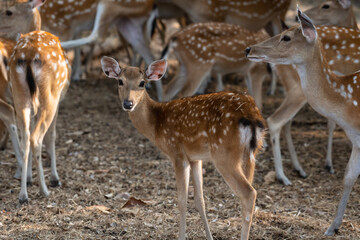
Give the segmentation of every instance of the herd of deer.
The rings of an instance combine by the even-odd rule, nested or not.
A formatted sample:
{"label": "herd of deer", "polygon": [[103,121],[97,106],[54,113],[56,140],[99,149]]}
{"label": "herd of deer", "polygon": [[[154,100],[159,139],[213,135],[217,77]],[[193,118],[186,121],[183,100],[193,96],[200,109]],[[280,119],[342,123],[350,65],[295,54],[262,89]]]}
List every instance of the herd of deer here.
{"label": "herd of deer", "polygon": [[[350,0],[328,0],[304,13],[297,9],[297,19],[300,23],[284,31],[284,18],[292,0],[190,0],[31,0],[2,0],[0,28],[0,144],[4,149],[9,134],[19,166],[14,177],[21,179],[20,204],[28,201],[27,188],[32,182],[32,159],[36,162],[42,196],[49,196],[43,172],[41,154],[43,141],[51,162],[51,186],[55,187],[60,185],[56,167],[55,141],[56,133],[56,120],[60,101],[64,98],[71,79],[71,69],[64,50],[95,43],[100,36],[104,35],[109,26],[115,24],[119,33],[141,56],[149,67],[144,71],[137,67],[121,66],[114,58],[106,57],[101,58],[102,69],[106,76],[117,80],[119,97],[125,110],[136,128],[170,158],[175,169],[180,215],[180,226],[179,239],[186,239],[186,210],[190,171],[193,177],[196,204],[205,228],[207,239],[213,239],[207,222],[202,185],[202,161],[210,160],[242,202],[242,222],[241,239],[248,239],[257,194],[252,185],[256,155],[262,147],[266,124],[270,133],[275,162],[276,177],[286,185],[292,184],[283,172],[280,148],[280,131],[285,124],[286,138],[294,168],[303,177],[307,176],[297,158],[290,134],[291,120],[307,101],[321,115],[328,118],[329,135],[326,168],[333,173],[331,153],[333,132],[336,124],[342,127],[353,144],[352,153],[344,176],[344,190],[335,218],[325,234],[332,235],[339,230],[351,190],[360,173],[360,71],[360,35]],[[149,47],[151,27],[156,18],[175,18],[183,15],[193,23],[171,36],[161,60],[155,61]],[[261,105],[262,82],[269,76],[268,62],[283,84],[286,96],[281,106],[265,121],[260,113]],[[222,75],[237,72],[245,77],[249,92],[254,96],[255,100],[246,93],[223,92]],[[172,52],[179,62],[179,72],[162,90],[161,78],[165,75],[167,65],[166,59]],[[217,93],[188,97],[196,93],[206,82],[206,77],[213,72],[217,77]],[[155,81],[158,99],[170,102],[156,102],[149,97],[146,90],[147,82]],[[76,50],[74,62],[75,78],[79,77],[79,51]],[[80,38],[84,30],[92,30],[88,37]],[[184,97],[172,101],[175,96]]]}

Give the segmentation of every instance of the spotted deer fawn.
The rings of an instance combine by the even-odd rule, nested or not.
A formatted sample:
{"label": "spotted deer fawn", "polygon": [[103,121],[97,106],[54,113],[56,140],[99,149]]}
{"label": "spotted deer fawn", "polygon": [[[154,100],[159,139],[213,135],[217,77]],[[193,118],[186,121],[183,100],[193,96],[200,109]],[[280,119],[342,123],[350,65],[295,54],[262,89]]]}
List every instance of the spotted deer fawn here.
{"label": "spotted deer fawn", "polygon": [[171,50],[175,55],[180,65],[178,73],[169,83],[164,89],[164,101],[172,99],[177,93],[179,97],[191,96],[195,94],[206,78],[212,71],[216,72],[218,79],[217,91],[223,91],[222,75],[235,72],[245,75],[250,94],[252,91],[252,83],[259,94],[255,97],[258,107],[261,107],[261,91],[262,81],[267,75],[267,69],[266,64],[260,63],[253,63],[247,60],[245,54],[246,47],[257,42],[267,39],[268,35],[262,32],[253,32],[233,24],[221,23],[196,23],[190,25],[173,35],[170,40],[168,45],[163,54],[165,59]]}
{"label": "spotted deer fawn", "polygon": [[196,207],[200,213],[205,228],[207,239],[212,239],[205,212],[202,185],[202,160],[208,160],[212,161],[229,186],[242,201],[242,226],[241,239],[248,239],[249,232],[253,214],[256,196],[256,192],[252,185],[256,154],[261,147],[264,133],[264,121],[252,98],[245,94],[223,92],[180,99],[165,103],[155,102],[149,97],[144,87],[148,81],[158,81],[164,75],[167,65],[165,60],[156,61],[150,64],[145,72],[135,67],[120,67],[117,61],[108,57],[103,57],[101,61],[102,68],[107,77],[118,80],[118,93],[124,110],[128,112],[131,120],[136,128],[170,158],[174,166],[178,193],[180,214],[180,230],[179,239],[185,239],[186,211],[190,170],[193,175]]}
{"label": "spotted deer fawn", "polygon": [[[341,0],[334,2],[327,1],[310,11],[312,14],[317,16],[320,21],[315,23],[324,23],[324,19],[335,17],[327,22],[346,27],[328,26],[317,26],[318,36],[324,46],[324,52],[330,67],[335,72],[341,74],[349,74],[360,70],[360,59],[359,55],[360,49],[360,31],[355,27],[357,23],[346,19],[345,15],[352,12],[349,0]],[[282,104],[267,120],[269,131],[272,141],[276,174],[277,178],[286,185],[292,184],[286,176],[283,170],[281,158],[280,143],[280,133],[284,125],[285,135],[293,166],[295,170],[303,177],[307,176],[298,160],[291,136],[291,120],[307,101],[302,91],[299,77],[295,70],[288,66],[277,66],[279,78],[283,84],[286,96]],[[328,143],[325,166],[330,173],[334,172],[332,161],[332,143],[333,133],[336,126],[335,122],[330,119],[328,121]],[[328,9],[336,9],[343,17],[338,19],[336,15],[327,14]],[[331,10],[330,13],[335,13]]]}
{"label": "spotted deer fawn", "polygon": [[51,167],[51,185],[56,186],[60,184],[58,175],[56,169],[55,145],[56,129],[56,121],[59,103],[64,96],[69,86],[70,74],[70,67],[67,60],[58,38],[49,33],[41,31],[35,31],[27,34],[22,35],[15,45],[13,52],[9,60],[9,71],[8,69],[9,80],[12,87],[12,93],[17,122],[21,138],[21,147],[23,151],[23,161],[21,183],[21,189],[19,197],[20,204],[24,203],[28,201],[27,188],[27,180],[26,176],[28,164],[29,151],[31,147],[33,159],[37,164],[41,195],[48,196],[49,192],[45,183],[42,165],[41,152],[43,140],[52,162]]}
{"label": "spotted deer fawn", "polygon": [[344,180],[344,189],[335,218],[325,234],[332,235],[337,232],[341,224],[347,203],[353,186],[360,173],[360,126],[359,122],[360,114],[359,104],[360,100],[360,86],[359,82],[360,72],[342,76],[336,75],[330,68],[329,62],[324,53],[324,46],[319,39],[317,30],[309,17],[298,9],[298,17],[301,25],[293,27],[279,35],[251,47],[248,52],[248,58],[253,61],[263,61],[284,64],[294,64],[300,77],[302,90],[305,96],[310,105],[319,113],[333,120],[343,128],[352,143],[352,152],[346,170]]}

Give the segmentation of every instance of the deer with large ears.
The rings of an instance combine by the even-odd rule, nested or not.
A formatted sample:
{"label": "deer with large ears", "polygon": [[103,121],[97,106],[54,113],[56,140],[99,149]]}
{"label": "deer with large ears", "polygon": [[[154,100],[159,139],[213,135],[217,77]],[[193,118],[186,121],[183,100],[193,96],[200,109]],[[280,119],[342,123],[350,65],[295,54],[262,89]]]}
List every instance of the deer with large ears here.
{"label": "deer with large ears", "polygon": [[117,79],[119,96],[123,109],[129,113],[129,117],[136,128],[170,158],[174,166],[178,195],[180,215],[180,230],[179,239],[185,240],[186,218],[186,210],[190,171],[193,177],[196,207],[200,213],[202,221],[205,227],[206,235],[208,240],[212,239],[205,212],[202,185],[202,161],[211,160],[230,187],[240,199],[242,204],[242,222],[241,239],[248,239],[256,198],[256,191],[252,186],[256,154],[261,147],[264,133],[264,121],[252,97],[245,94],[223,92],[179,99],[164,103],[155,102],[150,98],[145,89],[145,84],[149,81],[159,81],[165,72],[167,64],[165,60],[156,61],[150,64],[145,72],[136,67],[120,67],[117,61],[108,57],[103,57],[101,61],[102,68],[107,77]]}
{"label": "deer with large ears", "polygon": [[339,76],[333,73],[329,66],[329,62],[324,55],[324,47],[319,39],[316,28],[309,17],[298,9],[298,17],[300,21],[300,25],[293,27],[279,35],[251,47],[248,53],[248,58],[253,61],[263,61],[281,64],[294,64],[300,77],[302,89],[306,98],[311,106],[318,112],[326,117],[331,119],[341,126],[344,130],[352,143],[352,152],[346,170],[344,180],[344,189],[335,218],[330,226],[325,233],[327,235],[332,235],[337,232],[341,224],[346,207],[352,188],[356,181],[360,173],[360,105],[360,85],[359,81],[360,77],[360,72],[343,76]]}
{"label": "deer with large ears", "polygon": [[306,15],[310,17],[315,25],[339,26],[340,27],[350,27],[358,29],[358,25],[357,24],[355,15],[351,4],[351,0],[327,0],[320,4],[304,12]]}

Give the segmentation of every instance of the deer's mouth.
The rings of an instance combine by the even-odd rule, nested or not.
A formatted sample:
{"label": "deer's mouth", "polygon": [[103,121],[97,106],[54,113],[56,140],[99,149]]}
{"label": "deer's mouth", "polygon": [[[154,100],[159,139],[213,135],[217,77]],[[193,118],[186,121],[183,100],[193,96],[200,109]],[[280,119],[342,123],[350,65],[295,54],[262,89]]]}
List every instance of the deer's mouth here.
{"label": "deer's mouth", "polygon": [[250,61],[257,62],[262,62],[268,60],[268,57],[264,55],[257,56],[253,55],[248,55],[247,57]]}

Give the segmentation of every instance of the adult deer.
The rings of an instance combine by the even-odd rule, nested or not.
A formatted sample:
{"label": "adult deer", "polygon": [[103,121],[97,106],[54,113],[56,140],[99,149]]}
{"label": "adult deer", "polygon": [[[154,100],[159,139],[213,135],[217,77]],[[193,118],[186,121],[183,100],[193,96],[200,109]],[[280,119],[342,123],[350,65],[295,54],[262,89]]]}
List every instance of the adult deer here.
{"label": "adult deer", "polygon": [[169,83],[164,89],[164,101],[172,99],[177,93],[179,97],[191,96],[195,94],[211,71],[214,71],[217,75],[218,80],[217,91],[222,91],[222,75],[235,72],[245,75],[250,94],[252,91],[252,85],[254,84],[258,94],[255,98],[258,107],[261,107],[261,93],[262,81],[267,75],[267,69],[266,64],[260,63],[253,63],[247,60],[245,54],[246,47],[268,38],[268,35],[262,32],[253,32],[233,24],[221,23],[196,23],[190,25],[173,35],[170,40],[168,46],[164,52],[164,57],[167,57],[168,53],[173,51],[179,63],[179,68],[178,73]]}
{"label": "adult deer", "polygon": [[360,113],[359,105],[360,99],[360,85],[359,83],[360,73],[356,73],[343,76],[336,75],[330,68],[330,63],[324,53],[324,47],[319,39],[317,30],[309,17],[304,14],[298,8],[298,17],[301,25],[293,27],[279,35],[272,38],[266,41],[251,47],[248,51],[248,58],[253,61],[263,61],[284,64],[294,64],[299,74],[304,95],[311,106],[319,113],[333,120],[343,128],[353,145],[351,155],[346,170],[344,180],[344,189],[335,218],[330,226],[325,233],[327,235],[333,235],[340,227],[351,190],[357,179],[360,173],[360,123],[359,125]]}
{"label": "adult deer", "polygon": [[[310,11],[313,15],[322,16],[318,18],[323,20],[318,23],[323,23],[325,18],[335,17],[336,21],[329,19],[329,22],[339,25],[349,24],[347,28],[343,27],[329,26],[321,26],[317,27],[318,36],[324,46],[324,52],[332,70],[342,74],[349,74],[360,70],[358,49],[360,48],[360,31],[353,28],[357,24],[347,20],[343,13],[352,13],[350,1],[340,0],[336,3],[327,1]],[[282,104],[267,120],[269,131],[272,141],[276,174],[277,178],[286,185],[292,184],[286,176],[283,170],[281,158],[280,143],[280,134],[281,130],[285,125],[285,135],[293,166],[298,173],[303,177],[307,176],[298,160],[291,137],[291,120],[296,114],[306,103],[306,99],[301,89],[300,80],[298,74],[292,69],[287,66],[278,66],[278,74],[279,78],[283,84],[286,96]],[[332,162],[332,139],[334,130],[336,125],[331,119],[328,123],[328,129],[329,135],[325,166],[328,171],[334,173]],[[340,15],[344,16],[338,19],[335,15],[327,15],[325,10],[337,8]],[[339,3],[346,4],[346,9]],[[323,9],[327,4],[331,7]],[[315,9],[320,10],[315,15]]]}
{"label": "adult deer", "polygon": [[115,78],[118,82],[118,93],[124,110],[128,112],[131,120],[136,128],[170,158],[174,166],[178,193],[180,214],[180,230],[179,239],[185,239],[186,217],[186,210],[190,170],[193,175],[193,182],[195,190],[196,207],[200,213],[205,228],[207,239],[212,239],[205,212],[202,185],[202,160],[208,160],[212,161],[229,186],[242,201],[242,224],[241,239],[248,239],[256,197],[256,192],[252,185],[256,154],[261,147],[264,133],[264,121],[252,98],[246,94],[229,93],[223,92],[180,99],[165,103],[155,102],[149,97],[144,87],[147,81],[158,81],[165,73],[167,64],[165,60],[154,61],[145,72],[135,67],[120,67],[117,61],[108,57],[103,57],[101,61],[103,72],[110,78]]}
{"label": "adult deer", "polygon": [[33,159],[37,164],[39,181],[41,195],[48,196],[49,192],[45,183],[42,165],[41,152],[43,139],[52,162],[51,167],[51,175],[50,179],[52,187],[60,184],[58,175],[56,169],[55,146],[56,128],[56,121],[59,102],[64,96],[68,88],[70,79],[70,67],[67,60],[58,38],[49,33],[39,31],[35,31],[27,34],[22,35],[15,45],[13,52],[9,60],[9,67],[8,74],[12,89],[12,93],[17,122],[21,138],[21,147],[23,151],[23,158],[21,184],[21,189],[19,197],[20,204],[24,203],[28,201],[26,173],[27,174],[29,152],[31,147]]}
{"label": "adult deer", "polygon": [[350,27],[358,29],[358,27],[355,16],[354,11],[351,4],[351,0],[327,0],[322,3],[304,12],[311,18],[315,25],[339,26],[340,27]]}

